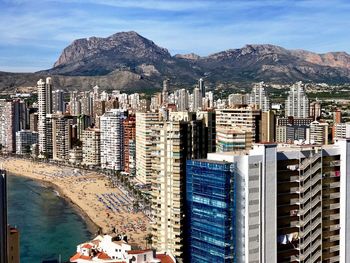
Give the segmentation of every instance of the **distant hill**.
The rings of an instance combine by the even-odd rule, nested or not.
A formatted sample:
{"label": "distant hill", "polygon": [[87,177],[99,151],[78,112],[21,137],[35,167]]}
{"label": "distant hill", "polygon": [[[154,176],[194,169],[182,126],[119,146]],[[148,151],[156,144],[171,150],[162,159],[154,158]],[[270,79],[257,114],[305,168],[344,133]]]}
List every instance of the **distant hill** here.
{"label": "distant hill", "polygon": [[179,54],[172,56],[167,49],[157,46],[154,42],[143,37],[132,30],[131,32],[120,32],[106,38],[91,37],[86,39],[78,39],[64,49],[61,55],[54,64],[53,68],[34,73],[10,73],[0,72],[0,90],[11,89],[20,86],[33,86],[40,76],[54,75],[56,87],[62,87],[80,89],[87,89],[97,84],[104,88],[123,89],[146,89],[159,88],[164,78],[170,78],[172,83],[178,86],[193,85],[198,78],[205,76],[208,84],[232,83],[261,81],[277,83],[291,83],[296,81],[336,83],[350,83],[350,55],[344,52],[332,52],[324,54],[319,54],[303,50],[288,50],[281,47],[267,44],[261,45],[248,45],[238,49],[232,49],[201,57],[193,53],[183,55]]}

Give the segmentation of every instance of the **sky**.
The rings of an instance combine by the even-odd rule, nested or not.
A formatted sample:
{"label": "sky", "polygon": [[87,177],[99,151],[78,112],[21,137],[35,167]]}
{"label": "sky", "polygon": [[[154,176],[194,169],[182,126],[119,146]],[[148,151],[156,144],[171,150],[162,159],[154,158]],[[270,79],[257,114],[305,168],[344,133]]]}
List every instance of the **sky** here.
{"label": "sky", "polygon": [[31,72],[51,68],[64,48],[75,39],[94,36],[105,37],[121,31],[136,31],[141,35],[155,42],[159,46],[167,48],[172,55],[193,52],[202,56],[232,48],[240,48],[247,44],[273,44],[292,49],[304,49],[320,53],[332,51],[345,51],[350,53],[350,0],[186,0],[48,0],[0,0],[0,71],[19,72]]}

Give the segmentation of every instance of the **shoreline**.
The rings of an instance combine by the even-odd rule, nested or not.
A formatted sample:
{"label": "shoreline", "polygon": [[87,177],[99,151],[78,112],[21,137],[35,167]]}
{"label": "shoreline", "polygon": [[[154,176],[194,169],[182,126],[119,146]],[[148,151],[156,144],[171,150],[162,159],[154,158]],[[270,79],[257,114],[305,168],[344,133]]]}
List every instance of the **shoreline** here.
{"label": "shoreline", "polygon": [[7,170],[11,177],[11,175],[29,179],[34,181],[41,185],[42,186],[49,189],[53,192],[57,192],[58,194],[57,196],[65,201],[69,205],[70,205],[75,212],[80,216],[85,223],[89,232],[93,235],[95,236],[102,230],[101,227],[96,224],[90,217],[78,204],[74,203],[70,197],[64,194],[61,188],[57,185],[51,182],[36,178],[33,178],[29,176],[17,173],[11,172],[13,171]]}
{"label": "shoreline", "polygon": [[45,187],[50,188],[60,194],[58,198],[63,198],[77,213],[86,224],[89,232],[95,236],[99,233],[103,233],[112,234],[112,229],[116,229],[118,234],[126,234],[129,238],[129,244],[141,248],[144,246],[144,239],[149,231],[149,219],[141,213],[133,213],[129,210],[131,203],[127,204],[120,204],[117,211],[108,210],[98,199],[104,195],[109,195],[112,193],[121,199],[126,197],[119,188],[113,188],[108,185],[108,180],[102,175],[93,171],[78,169],[73,169],[64,165],[60,166],[54,164],[37,162],[30,160],[13,157],[7,158],[0,157],[0,162],[10,175],[24,177],[37,182]]}

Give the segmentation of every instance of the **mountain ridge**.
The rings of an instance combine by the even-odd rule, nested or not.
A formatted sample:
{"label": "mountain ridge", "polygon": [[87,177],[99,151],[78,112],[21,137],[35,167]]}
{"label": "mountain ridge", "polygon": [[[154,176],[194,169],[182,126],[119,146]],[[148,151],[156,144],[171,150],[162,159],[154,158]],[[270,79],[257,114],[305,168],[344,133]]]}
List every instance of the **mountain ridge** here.
{"label": "mountain ridge", "polygon": [[[77,88],[96,83],[104,83],[112,88],[128,89],[160,87],[163,78],[169,78],[175,86],[192,86],[198,78],[205,76],[207,85],[214,85],[244,82],[262,81],[283,84],[297,81],[335,83],[350,83],[350,55],[345,52],[329,52],[321,54],[300,49],[288,49],[270,44],[247,44],[241,48],[229,49],[204,56],[200,56],[194,53],[171,55],[167,49],[156,45],[153,41],[146,38],[133,31],[119,32],[107,37],[93,37],[77,39],[65,48],[51,69],[32,73],[36,76],[43,75],[53,75],[58,77],[60,85],[65,85],[69,88]],[[13,87],[17,85],[36,85],[31,81],[23,79],[29,75],[15,74],[22,81],[14,81],[11,74],[1,73],[0,78],[0,90]]]}

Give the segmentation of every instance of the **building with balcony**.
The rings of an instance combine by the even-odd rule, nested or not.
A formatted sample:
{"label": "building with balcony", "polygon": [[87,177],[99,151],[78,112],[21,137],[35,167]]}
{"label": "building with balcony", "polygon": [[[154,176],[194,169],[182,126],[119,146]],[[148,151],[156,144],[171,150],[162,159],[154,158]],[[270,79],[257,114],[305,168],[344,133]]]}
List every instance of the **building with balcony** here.
{"label": "building with balcony", "polygon": [[[187,164],[194,167],[187,170],[187,214],[189,230],[188,240],[189,256],[199,257],[194,262],[213,262],[212,257],[219,255],[217,251],[226,247],[233,248],[234,262],[348,262],[349,257],[350,239],[349,219],[350,211],[350,182],[348,178],[350,173],[350,139],[339,139],[332,145],[317,146],[307,145],[298,146],[294,145],[280,147],[274,144],[255,144],[252,150],[238,153],[221,153],[209,154],[206,160],[196,160]],[[232,174],[228,175],[234,183],[235,212],[233,214],[234,227],[230,228],[225,224],[220,225],[205,218],[212,213],[220,214],[220,208],[230,208],[230,191],[226,191],[227,200],[219,202],[215,201],[221,196],[214,191],[226,189],[223,183],[214,190],[213,183],[205,180],[195,180],[190,178],[204,178],[208,174],[212,173],[208,167],[223,163],[232,165]],[[223,236],[231,236],[230,245],[215,240]],[[216,234],[215,230],[205,231],[209,226],[213,228],[218,227],[221,232],[217,236],[209,237]],[[226,257],[222,256],[217,262],[225,262]],[[200,251],[199,247],[208,247]],[[222,169],[222,176],[226,171]],[[212,245],[215,249],[209,249]]]}

